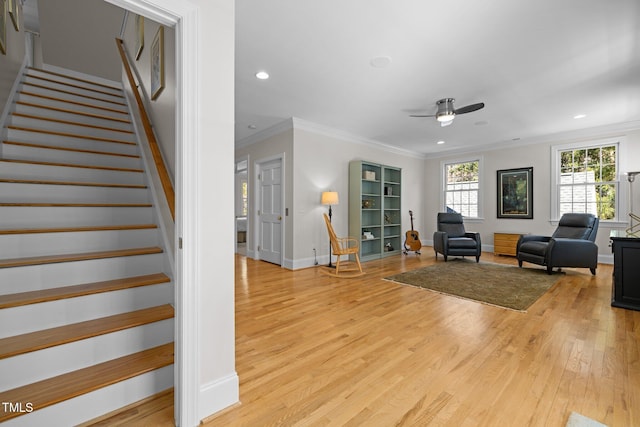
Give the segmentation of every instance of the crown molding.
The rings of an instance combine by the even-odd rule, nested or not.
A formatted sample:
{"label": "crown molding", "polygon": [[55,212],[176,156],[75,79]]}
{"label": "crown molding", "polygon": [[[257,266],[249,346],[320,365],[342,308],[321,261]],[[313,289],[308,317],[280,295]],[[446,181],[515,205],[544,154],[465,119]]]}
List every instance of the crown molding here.
{"label": "crown molding", "polygon": [[623,136],[630,132],[636,131],[640,131],[640,119],[635,121],[625,122],[569,131],[555,133],[538,137],[524,138],[516,142],[511,140],[471,147],[429,154],[425,154],[424,158],[429,159],[434,159],[448,157],[454,155],[498,150],[547,143],[556,143],[567,142],[573,140],[580,140],[605,137],[619,136]]}

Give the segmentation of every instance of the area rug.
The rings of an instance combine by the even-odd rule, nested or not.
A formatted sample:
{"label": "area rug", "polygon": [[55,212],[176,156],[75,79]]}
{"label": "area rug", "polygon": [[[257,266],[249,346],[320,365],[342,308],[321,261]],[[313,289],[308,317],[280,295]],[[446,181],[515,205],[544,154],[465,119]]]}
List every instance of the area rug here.
{"label": "area rug", "polygon": [[438,292],[518,311],[524,311],[553,286],[560,276],[557,272],[549,276],[545,269],[535,269],[480,262],[480,263],[462,258],[455,258],[445,262],[438,262],[433,265],[419,269],[386,277],[386,280],[427,289]]}

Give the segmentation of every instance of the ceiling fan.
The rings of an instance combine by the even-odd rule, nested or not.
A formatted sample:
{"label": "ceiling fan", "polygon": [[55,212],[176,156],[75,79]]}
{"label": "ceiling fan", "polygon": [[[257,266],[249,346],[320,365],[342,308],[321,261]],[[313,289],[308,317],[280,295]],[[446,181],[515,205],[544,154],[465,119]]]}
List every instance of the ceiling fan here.
{"label": "ceiling fan", "polygon": [[410,115],[410,117],[436,117],[436,120],[440,123],[442,127],[450,125],[457,114],[464,114],[482,109],[486,105],[483,103],[478,103],[469,105],[456,109],[453,107],[454,99],[452,98],[445,98],[436,102],[438,109],[435,115]]}

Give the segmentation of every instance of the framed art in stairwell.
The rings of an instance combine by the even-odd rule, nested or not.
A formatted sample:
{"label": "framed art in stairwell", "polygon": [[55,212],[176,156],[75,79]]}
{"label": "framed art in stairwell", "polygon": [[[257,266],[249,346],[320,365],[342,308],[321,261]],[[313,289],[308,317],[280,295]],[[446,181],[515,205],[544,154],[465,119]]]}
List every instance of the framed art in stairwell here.
{"label": "framed art in stairwell", "polygon": [[19,31],[20,27],[20,0],[6,0],[7,6],[7,12],[11,19],[13,26],[16,31]]}
{"label": "framed art in stairwell", "polygon": [[141,54],[144,47],[144,17],[140,15],[136,15],[135,19],[136,35],[136,42],[135,59],[138,60]]}
{"label": "framed art in stairwell", "polygon": [[154,100],[159,96],[165,85],[164,66],[164,33],[163,26],[160,26],[157,31],[151,46],[151,99]]}
{"label": "framed art in stairwell", "polygon": [[6,0],[0,0],[0,53],[6,54]]}
{"label": "framed art in stairwell", "polygon": [[517,168],[519,169],[497,170],[497,218],[526,219],[533,219],[533,167]]}

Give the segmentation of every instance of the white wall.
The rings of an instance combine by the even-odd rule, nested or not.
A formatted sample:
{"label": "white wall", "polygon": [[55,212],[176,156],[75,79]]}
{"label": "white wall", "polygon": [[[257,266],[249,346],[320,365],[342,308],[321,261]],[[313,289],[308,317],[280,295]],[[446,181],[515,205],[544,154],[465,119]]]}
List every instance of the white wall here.
{"label": "white wall", "polygon": [[424,181],[423,159],[390,151],[370,145],[336,131],[296,119],[291,119],[265,131],[265,138],[249,145],[241,145],[236,151],[236,159],[249,158],[249,219],[247,239],[247,255],[254,258],[257,238],[255,215],[255,164],[261,160],[285,153],[285,208],[289,208],[289,215],[285,217],[285,246],[283,267],[294,269],[314,266],[314,247],[317,252],[318,263],[328,263],[329,245],[328,235],[321,214],[328,208],[319,204],[322,191],[338,191],[340,199],[339,205],[333,207],[333,223],[338,235],[348,235],[348,191],[349,161],[354,160],[365,160],[401,168],[403,189],[402,216],[403,228],[409,229],[409,209],[413,210],[418,222],[422,215],[424,194],[422,186]]}
{"label": "white wall", "polygon": [[[515,141],[512,148],[503,148],[494,150],[432,158],[425,161],[426,178],[424,184],[426,199],[426,214],[429,219],[426,225],[426,239],[432,240],[432,235],[436,228],[436,215],[442,208],[440,199],[441,165],[442,161],[462,160],[482,156],[484,168],[481,172],[482,187],[483,221],[468,221],[466,228],[472,231],[480,232],[484,249],[491,249],[493,245],[493,233],[497,231],[527,232],[532,234],[551,235],[557,226],[550,222],[551,208],[550,192],[551,186],[551,146],[568,143],[612,138],[612,141],[621,137],[626,140],[627,155],[622,159],[621,171],[640,171],[640,131],[619,133],[595,134],[590,137],[570,138],[564,137],[533,145],[519,145]],[[533,166],[534,218],[530,220],[524,219],[497,219],[496,171],[500,169],[508,169]],[[601,261],[612,262],[611,253],[609,246],[609,232],[612,228],[605,223],[601,222],[596,242],[598,246]],[[627,180],[623,177],[621,181],[620,196],[626,199],[628,194]],[[640,198],[640,184],[634,190],[636,200]],[[633,202],[637,213],[640,200]],[[628,212],[624,211],[620,217],[627,218]]]}
{"label": "white wall", "polygon": [[[304,129],[304,125],[294,130],[294,173],[293,218],[294,222],[293,259],[295,269],[313,265],[313,248],[317,249],[320,264],[328,262],[329,242],[327,231],[321,215],[329,209],[319,204],[322,191],[337,191],[339,195],[339,205],[333,207],[332,223],[338,236],[348,236],[349,176],[349,162],[353,160],[364,160],[390,166],[402,168],[402,230],[410,230],[409,210],[413,211],[417,227],[424,219],[424,202],[425,201],[423,159],[390,151],[334,133],[313,129]],[[421,228],[415,227],[420,232]]]}
{"label": "white wall", "polygon": [[[0,124],[4,129],[4,123],[10,107],[8,103],[11,92],[21,67],[25,58],[25,34],[22,20],[20,21],[19,32],[14,29],[11,19],[7,12],[6,17],[6,54],[0,54],[0,108],[3,108],[0,112]],[[23,14],[20,14],[21,19]]]}
{"label": "white wall", "polygon": [[123,40],[135,71],[140,79],[139,83],[142,87],[147,101],[145,106],[148,110],[157,140],[170,176],[174,182],[176,157],[175,136],[176,79],[175,62],[176,58],[175,45],[175,30],[171,27],[164,26],[164,53],[165,87],[155,100],[151,101],[151,47],[160,24],[148,19],[144,19],[144,46],[139,59],[135,60],[136,35],[135,14],[129,13],[127,19]]}

